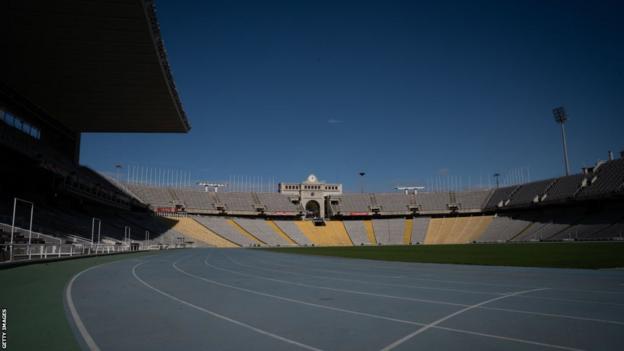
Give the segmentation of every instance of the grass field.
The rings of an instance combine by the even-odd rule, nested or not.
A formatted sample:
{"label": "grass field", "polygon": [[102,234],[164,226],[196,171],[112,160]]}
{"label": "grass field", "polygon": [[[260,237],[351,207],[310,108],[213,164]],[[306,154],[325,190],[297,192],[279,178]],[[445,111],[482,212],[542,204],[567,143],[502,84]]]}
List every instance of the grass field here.
{"label": "grass field", "polygon": [[277,252],[340,257],[395,261],[434,263],[489,265],[539,267],[574,268],[586,268],[590,269],[624,267],[624,243],[613,242],[607,243],[585,243],[533,243],[511,244],[474,244],[452,245],[377,246],[343,247],[307,247],[285,248],[271,248],[265,249]]}
{"label": "grass field", "polygon": [[140,257],[154,253],[133,253],[117,255],[84,258],[54,262],[34,264],[4,269],[0,269],[0,306],[7,309],[7,322],[8,350],[80,350],[71,330],[64,311],[64,289],[71,277],[83,270],[93,266],[124,259]]}

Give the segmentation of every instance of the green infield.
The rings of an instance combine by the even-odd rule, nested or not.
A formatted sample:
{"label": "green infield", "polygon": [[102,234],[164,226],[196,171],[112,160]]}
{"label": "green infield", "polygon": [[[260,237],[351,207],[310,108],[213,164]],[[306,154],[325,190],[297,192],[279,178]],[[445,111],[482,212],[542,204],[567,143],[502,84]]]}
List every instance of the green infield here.
{"label": "green infield", "polygon": [[135,258],[155,254],[151,252],[134,253],[83,258],[44,263],[39,263],[4,269],[0,269],[0,307],[6,309],[7,331],[7,342],[9,350],[80,350],[65,315],[64,306],[64,290],[68,282],[75,274],[92,266],[130,258]]}
{"label": "green infield", "polygon": [[393,246],[326,247],[269,248],[265,250],[278,252],[366,259],[411,262],[486,265],[539,267],[574,268],[586,268],[590,269],[624,267],[624,243],[614,242],[593,243],[585,242],[573,242],[569,243],[537,243],[437,245]]}

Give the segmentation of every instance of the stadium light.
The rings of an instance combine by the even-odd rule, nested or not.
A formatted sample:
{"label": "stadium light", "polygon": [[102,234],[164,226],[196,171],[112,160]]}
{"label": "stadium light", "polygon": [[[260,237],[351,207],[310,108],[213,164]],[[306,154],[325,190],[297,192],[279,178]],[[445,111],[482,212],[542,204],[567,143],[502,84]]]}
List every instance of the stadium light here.
{"label": "stadium light", "polygon": [[205,191],[205,192],[209,192],[209,188],[213,188],[213,189],[215,193],[218,192],[218,189],[226,186],[225,184],[206,182],[198,182],[197,185],[203,186]]}
{"label": "stadium light", "polygon": [[115,164],[116,173],[116,177],[117,181],[121,181],[120,176],[121,178],[120,174],[120,170],[123,168],[122,164]]}
{"label": "stadium light", "polygon": [[422,190],[426,188],[423,186],[399,186],[394,188],[397,190],[401,190],[404,191],[406,195],[409,194],[409,191],[413,191],[414,195],[417,195],[418,190]]}
{"label": "stadium light", "polygon": [[496,182],[496,188],[499,188],[499,181],[500,173],[494,173],[493,176],[495,178]]}
{"label": "stadium light", "polygon": [[569,162],[568,155],[566,135],[565,128],[565,124],[568,119],[565,109],[561,106],[556,108],[552,110],[553,116],[555,120],[561,127],[562,138],[564,158],[565,170],[565,174],[566,176],[570,174]]}
{"label": "stadium light", "polygon": [[363,192],[364,194],[364,182],[363,178],[366,174],[366,173],[362,171],[358,173],[360,177],[361,181],[361,190],[360,188],[362,194]]}

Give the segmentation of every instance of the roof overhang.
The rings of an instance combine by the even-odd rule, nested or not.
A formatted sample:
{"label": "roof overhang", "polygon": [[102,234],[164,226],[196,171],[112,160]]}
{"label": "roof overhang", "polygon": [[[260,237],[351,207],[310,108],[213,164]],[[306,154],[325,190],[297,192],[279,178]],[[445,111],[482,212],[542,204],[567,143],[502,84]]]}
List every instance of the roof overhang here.
{"label": "roof overhang", "polygon": [[38,0],[0,0],[0,45],[3,49],[0,60],[0,82],[38,107],[70,129],[77,132],[187,132],[190,127],[181,103],[169,68],[152,1],[134,0],[96,1],[64,0],[60,1]]}

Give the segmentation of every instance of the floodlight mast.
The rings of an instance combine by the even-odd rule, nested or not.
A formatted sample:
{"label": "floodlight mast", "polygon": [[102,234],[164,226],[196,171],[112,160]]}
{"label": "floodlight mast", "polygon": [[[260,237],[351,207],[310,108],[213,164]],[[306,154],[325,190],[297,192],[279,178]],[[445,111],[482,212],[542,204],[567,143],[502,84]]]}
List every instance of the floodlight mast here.
{"label": "floodlight mast", "polygon": [[406,195],[409,194],[410,191],[413,191],[414,195],[417,195],[418,191],[418,190],[422,190],[426,188],[423,186],[398,186],[394,189],[404,191]]}
{"label": "floodlight mast", "polygon": [[198,182],[197,185],[203,186],[205,191],[205,192],[209,192],[209,188],[213,188],[213,189],[215,193],[218,192],[218,189],[226,186],[225,184],[206,182]]}
{"label": "floodlight mast", "polygon": [[494,173],[493,176],[495,178],[496,182],[496,186],[497,190],[499,187],[499,183],[500,173],[496,172],[498,173]]}
{"label": "floodlight mast", "polygon": [[363,178],[366,174],[366,172],[362,171],[361,171],[357,173],[360,177],[360,182],[361,180],[360,187],[360,192],[363,193],[364,193],[364,183]]}
{"label": "floodlight mast", "polygon": [[564,158],[566,176],[570,174],[569,162],[568,155],[566,135],[565,128],[565,124],[568,118],[565,110],[563,106],[553,109],[553,116],[555,120],[561,127],[562,138]]}
{"label": "floodlight mast", "polygon": [[121,181],[120,171],[123,167],[123,165],[121,164],[115,164],[116,174],[116,179],[117,181]]}

